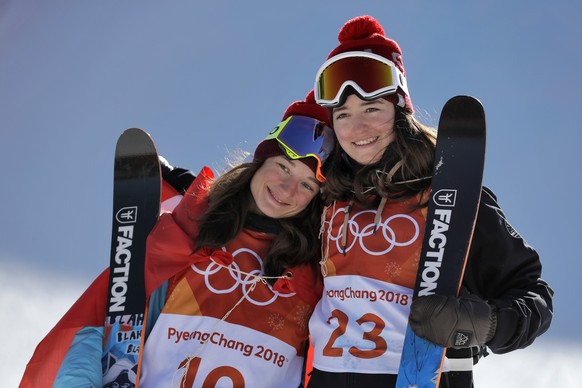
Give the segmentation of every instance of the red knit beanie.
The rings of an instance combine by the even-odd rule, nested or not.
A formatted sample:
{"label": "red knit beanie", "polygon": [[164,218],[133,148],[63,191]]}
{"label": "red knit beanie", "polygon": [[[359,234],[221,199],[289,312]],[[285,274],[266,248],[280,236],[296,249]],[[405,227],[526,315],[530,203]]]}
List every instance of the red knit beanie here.
{"label": "red knit beanie", "polygon": [[[331,128],[331,119],[328,110],[315,102],[314,93],[312,89],[303,101],[296,101],[289,105],[282,118],[282,122],[291,116],[304,116],[316,119],[326,124]],[[254,161],[263,161],[270,157],[281,155],[286,155],[275,139],[270,139],[268,140],[263,140],[257,147],[254,153]],[[310,167],[312,171],[316,172],[318,164],[317,160],[311,157],[297,159]]]}
{"label": "red knit beanie", "polygon": [[[406,75],[402,58],[402,52],[397,42],[386,37],[383,28],[376,19],[368,15],[364,15],[352,19],[345,23],[338,34],[338,38],[340,45],[330,52],[328,59],[341,53],[353,51],[360,51],[371,52],[381,56],[393,62],[405,77]],[[404,91],[399,88],[395,94],[385,96],[383,97],[411,113],[413,109],[412,103],[409,97]]]}
{"label": "red knit beanie", "polygon": [[293,115],[298,115],[310,117],[318,120],[322,122],[331,127],[331,119],[328,110],[322,107],[316,103],[313,89],[307,95],[304,101],[297,101],[291,104],[286,110],[282,118],[284,120]]}

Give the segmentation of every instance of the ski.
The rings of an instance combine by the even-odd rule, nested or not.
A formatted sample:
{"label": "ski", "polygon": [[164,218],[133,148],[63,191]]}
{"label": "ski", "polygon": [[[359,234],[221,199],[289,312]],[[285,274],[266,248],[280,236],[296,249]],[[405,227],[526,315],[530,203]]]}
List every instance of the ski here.
{"label": "ski", "polygon": [[[456,96],[447,101],[441,113],[438,128],[435,158],[425,231],[413,297],[435,294],[444,295],[458,295],[474,228],[481,194],[485,152],[485,115],[481,103],[473,97],[465,96]],[[444,358],[445,349],[416,336],[408,324],[405,337],[396,387],[401,388],[405,387],[432,388],[438,387]],[[460,339],[463,333],[458,333]]]}
{"label": "ski", "polygon": [[115,152],[113,202],[112,233],[104,343],[102,358],[103,386],[138,386],[140,349],[145,320],[146,303],[144,273],[146,238],[156,222],[159,214],[161,190],[161,174],[157,151],[149,134],[139,128],[132,128],[124,131],[118,139]]}

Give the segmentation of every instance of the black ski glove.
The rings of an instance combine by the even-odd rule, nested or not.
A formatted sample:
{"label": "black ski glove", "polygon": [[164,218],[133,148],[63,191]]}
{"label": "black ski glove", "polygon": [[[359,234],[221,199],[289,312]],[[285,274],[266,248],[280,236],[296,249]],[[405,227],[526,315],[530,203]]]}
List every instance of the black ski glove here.
{"label": "black ski glove", "polygon": [[450,296],[430,295],[416,298],[411,305],[409,324],[416,335],[440,346],[454,348],[464,348],[482,345],[488,342],[493,338],[496,328],[496,314],[492,306],[485,301],[475,295],[456,297]]}
{"label": "black ski glove", "polygon": [[172,166],[164,157],[160,155],[159,158],[161,169],[163,179],[173,187],[177,191],[183,195],[196,177],[191,171],[183,168],[177,167]]}

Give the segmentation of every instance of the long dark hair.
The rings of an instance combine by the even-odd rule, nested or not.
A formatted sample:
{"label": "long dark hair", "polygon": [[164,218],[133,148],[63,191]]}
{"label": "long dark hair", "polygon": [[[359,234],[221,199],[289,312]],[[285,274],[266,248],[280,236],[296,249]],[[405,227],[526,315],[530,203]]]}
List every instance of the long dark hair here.
{"label": "long dark hair", "polygon": [[[250,182],[255,173],[262,165],[263,161],[255,161],[237,166],[222,175],[213,185],[209,192],[209,205],[206,211],[199,219],[200,224],[199,233],[196,240],[196,246],[203,247],[220,248],[234,240],[243,228],[251,207],[254,202],[250,189]],[[319,251],[318,232],[322,206],[320,195],[316,196],[303,211],[292,217],[277,220],[280,227],[266,256],[263,260],[264,264],[263,272],[268,276],[282,276],[288,268],[304,264],[308,264],[315,269],[318,261]]]}
{"label": "long dark hair", "polygon": [[[372,165],[365,166],[356,162],[347,155],[336,140],[335,149],[325,165],[327,182],[324,190],[326,202],[337,200],[353,200],[364,206],[373,206],[377,201],[370,199],[377,199],[383,197],[390,199],[406,199],[424,191],[430,186],[436,140],[436,133],[434,129],[419,122],[412,115],[396,107],[394,130],[396,135],[395,139],[385,150],[380,161]],[[395,165],[400,162],[401,166],[392,172]]]}

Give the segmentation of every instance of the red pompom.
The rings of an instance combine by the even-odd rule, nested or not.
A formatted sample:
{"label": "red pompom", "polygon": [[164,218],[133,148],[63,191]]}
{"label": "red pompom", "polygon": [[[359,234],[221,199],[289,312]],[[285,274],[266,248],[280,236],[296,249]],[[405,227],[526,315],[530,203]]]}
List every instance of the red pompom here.
{"label": "red pompom", "polygon": [[385,35],[383,28],[376,19],[368,15],[364,15],[352,19],[345,23],[339,33],[338,39],[341,44],[351,40],[363,39],[368,38],[375,34]]}
{"label": "red pompom", "polygon": [[284,114],[282,119],[284,120],[292,115],[299,115],[313,118],[325,123],[331,127],[331,121],[328,112],[326,108],[322,107],[315,102],[314,93],[312,89],[307,95],[305,101],[297,101],[291,104],[287,109]]}

